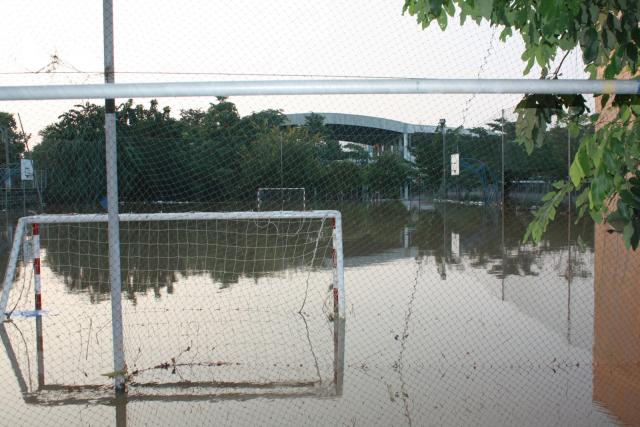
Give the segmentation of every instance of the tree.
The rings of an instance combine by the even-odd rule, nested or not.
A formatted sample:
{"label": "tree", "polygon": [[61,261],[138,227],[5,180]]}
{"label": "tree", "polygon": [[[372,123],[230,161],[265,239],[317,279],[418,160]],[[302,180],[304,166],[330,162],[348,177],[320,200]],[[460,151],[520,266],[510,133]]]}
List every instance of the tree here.
{"label": "tree", "polygon": [[105,163],[104,108],[90,103],[79,105],[59,116],[58,121],[45,127],[40,133],[42,137],[42,142],[34,147],[33,154],[34,161],[38,166],[47,170],[47,186],[44,194],[47,204],[87,203],[96,201],[106,194]]}
{"label": "tree", "polygon": [[[573,49],[579,46],[587,70],[593,79],[600,74],[609,80],[626,72],[635,75],[638,70],[640,46],[640,4],[633,0],[405,0],[403,11],[413,15],[424,28],[436,21],[443,31],[457,12],[463,24],[467,18],[479,24],[483,21],[502,28],[500,38],[503,42],[517,31],[525,44],[522,58],[525,63],[524,74],[528,74],[536,63],[541,67],[541,78],[558,79],[564,58]],[[564,198],[573,191],[579,192],[576,201],[581,216],[587,211],[596,222],[607,221],[623,234],[625,244],[636,249],[640,242],[640,123],[640,96],[616,96],[612,99],[605,95],[600,98],[601,107],[609,107],[614,117],[610,118],[592,134],[582,138],[570,169],[570,179],[556,181],[555,190],[547,194],[525,234],[525,239],[531,238],[537,243],[555,216],[556,209]],[[526,95],[518,106],[517,139],[530,152],[546,143],[545,130],[553,120],[580,115],[586,111],[585,99],[578,95]],[[551,72],[551,64],[561,54],[560,65]],[[601,116],[596,114],[591,117],[592,123],[599,123]]]}
{"label": "tree", "polygon": [[334,161],[328,164],[326,170],[326,180],[324,185],[324,189],[327,194],[341,199],[348,198],[349,195],[353,196],[360,191],[363,183],[363,168],[356,164],[347,160],[341,161]]}
{"label": "tree", "polygon": [[322,114],[312,113],[309,115],[305,116],[305,122],[304,127],[308,129],[309,134],[316,136],[320,139],[318,146],[319,156],[322,161],[329,162],[343,159],[344,155],[339,142],[333,138],[330,128],[324,124],[325,117]]}
{"label": "tree", "polygon": [[367,164],[370,158],[369,152],[366,148],[359,144],[352,143],[348,143],[344,145],[343,158],[349,159],[353,161],[357,164],[361,166]]}
{"label": "tree", "polygon": [[[285,127],[286,118],[279,110],[263,110],[241,118],[234,104],[223,98],[219,98],[205,110],[195,109],[182,110],[176,119],[168,107],[161,108],[155,100],[144,106],[129,100],[118,106],[116,113],[118,142],[119,188],[121,199],[130,202],[204,202],[208,203],[254,200],[256,187],[278,187],[282,186],[305,187],[308,195],[313,197],[344,198],[357,195],[363,181],[363,168],[350,161],[340,160],[343,152],[337,141],[328,139],[328,131],[320,119],[315,121],[313,134],[307,126]],[[105,161],[104,108],[87,102],[77,106],[59,116],[58,121],[49,125],[41,132],[42,142],[34,148],[34,158],[39,166],[47,170],[48,178],[45,198],[50,205],[73,205],[75,210],[83,205],[94,204],[106,194]]]}
{"label": "tree", "polygon": [[386,152],[377,157],[376,161],[368,165],[365,171],[366,181],[372,191],[380,192],[383,197],[392,198],[396,198],[400,193],[401,188],[408,179],[412,176],[413,172],[411,166],[398,155],[396,153]]}
{"label": "tree", "polygon": [[[3,164],[17,162],[20,157],[20,155],[24,150],[29,138],[29,136],[18,131],[16,121],[13,114],[2,112],[0,112],[0,129],[5,129],[9,145],[9,161],[6,159],[4,147],[0,145],[0,163]],[[4,141],[0,140],[0,144],[4,144]]]}
{"label": "tree", "polygon": [[308,130],[310,134],[314,135],[318,135],[323,138],[327,139],[331,137],[331,133],[324,123],[325,117],[322,115],[313,112],[305,116],[305,126]]}

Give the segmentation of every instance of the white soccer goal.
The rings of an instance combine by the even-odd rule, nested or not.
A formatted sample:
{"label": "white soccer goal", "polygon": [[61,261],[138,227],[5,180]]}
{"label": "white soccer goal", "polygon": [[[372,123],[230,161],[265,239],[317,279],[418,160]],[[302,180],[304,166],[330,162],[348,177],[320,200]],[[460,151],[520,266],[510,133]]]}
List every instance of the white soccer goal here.
{"label": "white soccer goal", "polygon": [[[134,214],[120,214],[123,333],[126,378],[130,396],[201,396],[336,395],[342,391],[344,292],[341,215],[337,211],[221,212]],[[44,402],[70,398],[68,391],[77,391],[74,399],[99,399],[113,378],[107,231],[107,215],[39,215],[19,219],[0,301],[0,310],[13,322],[0,331],[20,384]],[[24,379],[31,374],[37,381]]]}
{"label": "white soccer goal", "polygon": [[306,192],[304,187],[261,187],[257,189],[257,208],[260,210],[265,207],[271,208],[277,206],[281,208],[293,206],[301,206],[302,210],[306,210]]}

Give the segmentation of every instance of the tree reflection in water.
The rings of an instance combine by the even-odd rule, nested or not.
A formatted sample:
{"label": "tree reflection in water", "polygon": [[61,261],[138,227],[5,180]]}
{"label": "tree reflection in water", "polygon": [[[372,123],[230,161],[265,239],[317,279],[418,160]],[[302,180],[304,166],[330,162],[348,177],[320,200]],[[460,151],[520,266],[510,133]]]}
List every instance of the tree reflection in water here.
{"label": "tree reflection in water", "polygon": [[[446,208],[436,205],[432,211],[408,211],[401,203],[390,202],[378,204],[351,203],[332,207],[342,211],[343,221],[345,258],[368,257],[403,247],[403,232],[411,229],[411,245],[422,256],[433,256],[437,265],[459,264],[463,259],[474,269],[482,269],[499,278],[511,276],[535,276],[543,253],[561,251],[570,246],[578,250],[593,249],[593,224],[587,218],[572,226],[570,237],[567,232],[568,217],[560,215],[551,225],[545,241],[537,246],[522,243],[522,236],[531,217],[530,211],[509,210],[505,214],[505,224],[501,224],[500,211],[494,207],[450,205]],[[121,231],[122,277],[128,298],[135,300],[136,294],[151,291],[159,297],[163,288],[171,294],[179,277],[205,273],[222,288],[233,286],[242,276],[257,280],[263,276],[281,274],[288,269],[301,268],[308,264],[318,230],[318,224],[305,226],[301,233],[296,233],[298,225],[272,222],[269,231],[259,229],[265,225],[242,222],[222,224],[171,223],[123,223]],[[93,302],[108,299],[108,246],[106,224],[96,224],[90,226],[50,225],[42,232],[42,246],[46,251],[46,262],[55,273],[62,276],[69,292],[88,292]],[[591,270],[582,257],[570,257],[569,270],[573,276],[590,276]],[[328,262],[331,235],[323,232],[320,244],[322,250],[314,262],[314,268]],[[460,243],[459,254],[452,253],[451,234],[456,234]],[[504,250],[500,239],[504,231]]]}

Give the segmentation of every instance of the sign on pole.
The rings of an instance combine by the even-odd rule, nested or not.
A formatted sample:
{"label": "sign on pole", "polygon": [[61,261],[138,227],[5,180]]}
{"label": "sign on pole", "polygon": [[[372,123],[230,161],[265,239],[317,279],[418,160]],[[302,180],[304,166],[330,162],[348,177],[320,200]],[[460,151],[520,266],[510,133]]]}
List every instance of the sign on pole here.
{"label": "sign on pole", "polygon": [[451,232],[451,249],[452,257],[456,259],[460,257],[460,237],[458,233]]}
{"label": "sign on pole", "polygon": [[21,159],[21,180],[24,181],[33,181],[34,177],[33,165],[33,161],[29,159]]}
{"label": "sign on pole", "polygon": [[460,172],[459,156],[459,152],[451,155],[451,175],[454,176],[458,176]]}

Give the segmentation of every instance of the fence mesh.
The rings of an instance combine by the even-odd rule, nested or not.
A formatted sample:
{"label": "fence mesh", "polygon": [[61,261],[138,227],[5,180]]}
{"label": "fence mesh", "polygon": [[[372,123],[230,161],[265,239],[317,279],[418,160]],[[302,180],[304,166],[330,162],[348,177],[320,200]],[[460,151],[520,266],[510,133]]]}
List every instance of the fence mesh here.
{"label": "fence mesh", "polygon": [[[40,232],[43,313],[33,313],[35,278],[29,234],[23,242],[10,300],[11,320],[0,324],[0,399],[4,402],[0,424],[233,425],[404,425],[639,424],[640,378],[636,371],[640,350],[637,334],[638,253],[625,249],[620,234],[576,214],[574,193],[562,202],[540,245],[522,241],[527,226],[554,182],[565,178],[582,137],[595,131],[585,117],[553,123],[545,132],[545,144],[529,154],[516,140],[516,95],[325,95],[115,100],[120,213],[229,212],[338,209],[342,215],[347,319],[333,319],[331,226],[320,221],[186,221],[120,222],[123,318],[128,395],[114,396],[107,223],[43,225]],[[400,17],[401,4],[352,2],[339,6],[313,1],[303,9],[296,2],[256,3],[250,13],[238,6],[203,3],[176,11],[174,4],[116,3],[116,82],[383,77],[521,77],[517,41],[501,44],[494,28],[460,26],[447,33],[420,30],[410,17]],[[107,207],[103,102],[80,100],[0,102],[0,123],[8,150],[0,151],[4,215],[0,263],[7,265],[17,218],[37,214],[105,214]],[[33,36],[24,41],[24,54],[3,43],[1,84],[101,83],[101,4],[81,1],[75,7],[88,18],[72,23],[85,37],[68,40],[64,9],[6,7],[17,24],[29,13]],[[565,60],[562,77],[584,77],[577,52]],[[185,30],[166,33],[167,25]],[[21,172],[31,166],[30,180]]]}

